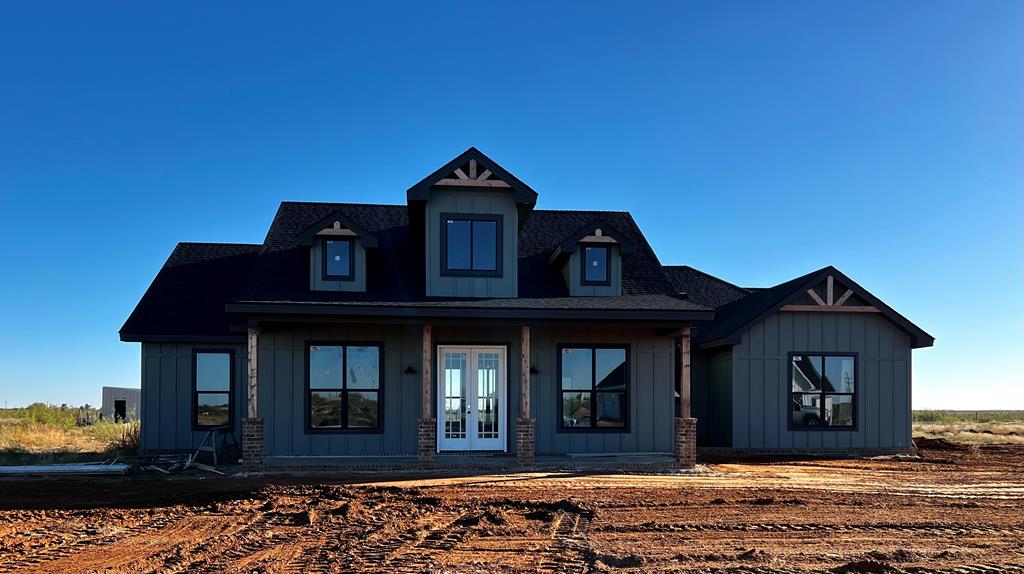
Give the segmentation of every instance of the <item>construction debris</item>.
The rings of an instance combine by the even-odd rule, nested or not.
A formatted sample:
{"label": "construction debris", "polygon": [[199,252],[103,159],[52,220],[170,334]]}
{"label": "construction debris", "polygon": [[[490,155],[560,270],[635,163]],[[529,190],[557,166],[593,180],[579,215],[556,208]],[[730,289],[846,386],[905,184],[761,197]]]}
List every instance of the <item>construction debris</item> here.
{"label": "construction debris", "polygon": [[88,463],[81,463],[46,465],[0,466],[0,475],[10,476],[27,475],[122,475],[127,473],[130,467],[114,459],[108,461]]}

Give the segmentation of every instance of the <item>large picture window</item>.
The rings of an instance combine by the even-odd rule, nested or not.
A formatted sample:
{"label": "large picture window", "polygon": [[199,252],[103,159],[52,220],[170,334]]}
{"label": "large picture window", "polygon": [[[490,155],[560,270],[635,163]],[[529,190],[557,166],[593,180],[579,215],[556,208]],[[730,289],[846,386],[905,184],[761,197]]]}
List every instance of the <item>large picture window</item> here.
{"label": "large picture window", "polygon": [[350,239],[324,239],[323,244],[323,279],[338,280],[354,280],[353,244]]}
{"label": "large picture window", "polygon": [[561,425],[562,429],[595,430],[625,430],[627,426],[628,398],[628,349],[623,347],[562,346],[560,350],[560,397]]}
{"label": "large picture window", "polygon": [[795,354],[791,355],[790,368],[791,389],[790,394],[791,415],[790,428],[856,428],[856,356],[851,354]]}
{"label": "large picture window", "polygon": [[197,429],[205,429],[230,426],[232,422],[233,388],[234,369],[233,360],[234,353],[230,350],[194,350],[193,358],[193,427]]}
{"label": "large picture window", "polygon": [[501,274],[501,248],[502,216],[495,215],[441,214],[442,240],[442,275],[473,275],[496,276]]}
{"label": "large picture window", "polygon": [[317,344],[311,342],[308,346],[308,372],[307,389],[308,428],[312,430],[363,430],[380,428],[381,358],[380,347],[375,345],[342,345],[333,343]]}

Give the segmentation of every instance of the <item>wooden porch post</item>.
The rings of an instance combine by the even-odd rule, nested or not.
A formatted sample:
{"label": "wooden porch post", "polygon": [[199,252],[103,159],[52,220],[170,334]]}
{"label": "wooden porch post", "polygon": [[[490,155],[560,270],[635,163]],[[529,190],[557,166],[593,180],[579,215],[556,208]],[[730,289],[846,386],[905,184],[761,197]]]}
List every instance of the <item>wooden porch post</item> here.
{"label": "wooden porch post", "polygon": [[530,465],[534,464],[535,444],[535,423],[530,409],[531,351],[531,334],[529,325],[523,325],[521,329],[520,399],[520,412],[516,427],[516,434],[517,460],[519,464]]}
{"label": "wooden porch post", "polygon": [[691,330],[689,326],[680,329],[678,342],[679,348],[679,374],[678,379],[679,413],[675,420],[675,456],[677,465],[681,468],[694,468],[696,459],[696,430],[697,420],[691,416]]}
{"label": "wooden porch post", "polygon": [[421,394],[421,416],[418,422],[418,457],[422,466],[430,466],[434,459],[437,443],[437,431],[436,420],[432,415],[432,391],[433,387],[432,364],[433,359],[432,336],[432,326],[423,324],[422,331],[423,346]]}
{"label": "wooden porch post", "polygon": [[263,464],[263,419],[259,417],[258,398],[258,350],[259,328],[257,323],[253,322],[248,326],[247,349],[247,365],[248,369],[247,386],[247,416],[242,422],[242,457],[244,466],[254,470]]}

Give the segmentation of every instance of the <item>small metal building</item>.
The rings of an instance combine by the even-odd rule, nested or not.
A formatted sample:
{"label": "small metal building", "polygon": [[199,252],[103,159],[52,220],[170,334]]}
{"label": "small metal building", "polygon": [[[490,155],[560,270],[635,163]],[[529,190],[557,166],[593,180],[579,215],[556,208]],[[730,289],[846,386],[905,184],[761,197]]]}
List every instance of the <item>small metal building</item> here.
{"label": "small metal building", "polygon": [[103,386],[102,391],[101,414],[104,420],[115,420],[132,421],[139,420],[141,412],[141,389],[137,388],[109,387]]}

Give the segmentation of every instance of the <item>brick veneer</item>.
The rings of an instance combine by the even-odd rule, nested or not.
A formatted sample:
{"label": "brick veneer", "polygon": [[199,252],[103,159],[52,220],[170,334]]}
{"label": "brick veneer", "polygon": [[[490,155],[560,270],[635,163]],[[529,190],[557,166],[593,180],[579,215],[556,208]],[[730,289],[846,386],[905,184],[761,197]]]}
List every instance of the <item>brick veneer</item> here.
{"label": "brick veneer", "polygon": [[518,464],[523,465],[533,465],[535,458],[535,420],[526,418],[518,418],[516,426],[516,451]]}
{"label": "brick veneer", "polygon": [[677,417],[675,420],[675,440],[674,451],[676,462],[678,468],[691,469],[695,467],[696,461],[696,439],[697,419]]}
{"label": "brick veneer", "polygon": [[420,418],[418,421],[418,457],[421,466],[430,467],[433,463],[436,455],[437,425],[437,420],[434,418]]}
{"label": "brick veneer", "polygon": [[242,454],[243,466],[247,468],[256,468],[262,465],[263,461],[264,427],[264,422],[262,418],[244,418],[242,421]]}

